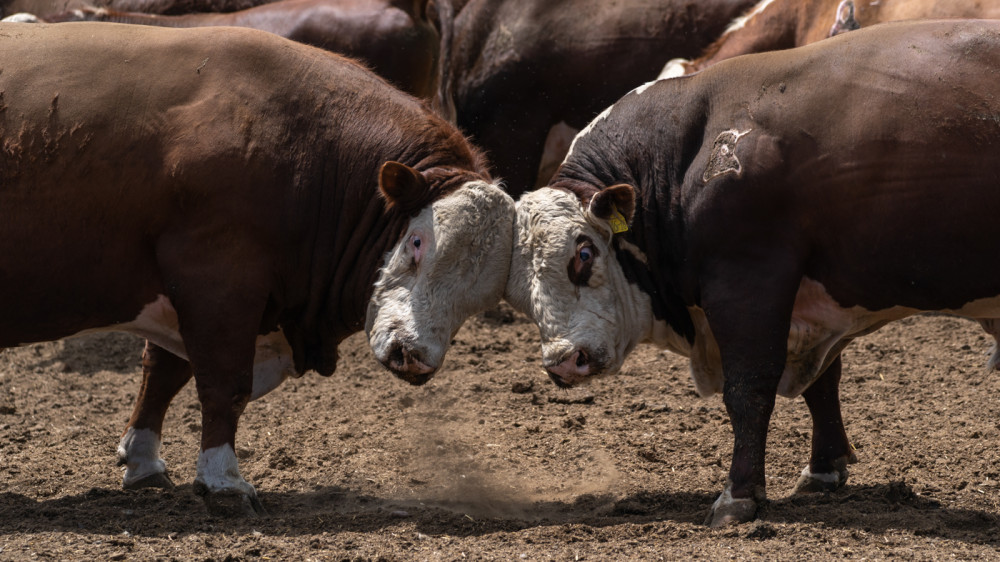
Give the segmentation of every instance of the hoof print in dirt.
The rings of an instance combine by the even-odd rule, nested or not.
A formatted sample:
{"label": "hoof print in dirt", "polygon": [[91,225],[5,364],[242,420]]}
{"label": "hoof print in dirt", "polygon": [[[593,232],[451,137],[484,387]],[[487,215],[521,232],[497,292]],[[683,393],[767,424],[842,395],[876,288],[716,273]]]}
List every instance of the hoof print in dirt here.
{"label": "hoof print in dirt", "polygon": [[210,492],[205,485],[195,481],[194,490],[197,495],[201,496],[210,515],[215,517],[236,518],[252,518],[262,516],[266,516],[266,512],[255,493],[246,493],[235,490],[226,490]]}
{"label": "hoof print in dirt", "polygon": [[173,489],[175,485],[166,473],[155,473],[132,482],[123,483],[123,489],[128,490],[137,490],[151,488],[157,488],[167,490]]}

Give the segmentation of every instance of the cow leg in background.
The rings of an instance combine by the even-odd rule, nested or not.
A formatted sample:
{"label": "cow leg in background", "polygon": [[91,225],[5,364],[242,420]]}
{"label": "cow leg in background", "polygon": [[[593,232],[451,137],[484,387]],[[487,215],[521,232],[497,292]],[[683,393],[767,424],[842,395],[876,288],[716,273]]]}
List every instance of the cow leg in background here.
{"label": "cow leg in background", "polygon": [[537,177],[535,181],[534,188],[547,186],[564,159],[573,140],[580,131],[561,121],[552,127],[547,135]]}
{"label": "cow leg in background", "polygon": [[980,319],[979,322],[982,328],[993,337],[994,343],[991,349],[991,357],[987,364],[987,371],[1000,370],[1000,319],[996,318]]}
{"label": "cow leg in background", "polygon": [[847,465],[858,460],[848,440],[842,418],[839,397],[839,383],[841,378],[842,362],[839,354],[826,371],[802,394],[810,411],[813,423],[812,450],[809,464],[803,471],[794,489],[794,493],[823,492],[833,491],[843,486],[848,477]]}
{"label": "cow leg in background", "polygon": [[[760,503],[766,500],[765,455],[768,426],[775,402],[778,386],[785,364],[791,313],[801,274],[781,275],[781,265],[770,266],[765,260],[749,265],[718,264],[708,268],[702,292],[702,306],[720,351],[724,375],[723,399],[732,424],[734,436],[734,449],[729,475],[723,492],[711,507],[706,524],[716,527],[753,520]],[[760,276],[761,271],[774,275],[765,279]]]}
{"label": "cow leg in background", "polygon": [[143,374],[141,387],[130,419],[118,445],[118,464],[127,466],[123,478],[123,489],[134,489],[150,487],[171,488],[173,484],[167,475],[165,462],[160,458],[160,451],[163,421],[169,405],[174,397],[192,377],[191,365],[185,360],[152,343],[147,340],[142,360]]}

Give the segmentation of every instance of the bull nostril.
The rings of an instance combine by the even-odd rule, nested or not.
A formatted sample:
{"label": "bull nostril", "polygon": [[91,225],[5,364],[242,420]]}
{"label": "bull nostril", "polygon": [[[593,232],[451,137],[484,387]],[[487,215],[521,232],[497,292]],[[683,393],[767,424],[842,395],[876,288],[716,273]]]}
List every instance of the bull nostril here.
{"label": "bull nostril", "polygon": [[397,344],[398,345],[393,345],[388,355],[388,360],[389,364],[394,365],[402,366],[405,362],[403,350],[401,346]]}
{"label": "bull nostril", "polygon": [[589,363],[589,357],[585,350],[580,349],[577,354],[576,365],[578,367],[583,367]]}

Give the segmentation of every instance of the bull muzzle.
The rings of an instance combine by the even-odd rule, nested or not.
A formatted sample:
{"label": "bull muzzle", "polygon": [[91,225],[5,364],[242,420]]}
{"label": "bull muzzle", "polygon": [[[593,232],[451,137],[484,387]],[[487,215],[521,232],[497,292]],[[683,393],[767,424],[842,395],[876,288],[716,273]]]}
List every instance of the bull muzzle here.
{"label": "bull muzzle", "polygon": [[593,376],[600,373],[601,369],[594,363],[592,353],[582,348],[573,351],[564,357],[558,364],[545,366],[550,378],[560,388],[568,388],[581,383]]}
{"label": "bull muzzle", "polygon": [[428,365],[422,354],[417,350],[401,342],[393,342],[383,365],[399,378],[413,385],[421,385],[427,382],[437,370],[437,366]]}

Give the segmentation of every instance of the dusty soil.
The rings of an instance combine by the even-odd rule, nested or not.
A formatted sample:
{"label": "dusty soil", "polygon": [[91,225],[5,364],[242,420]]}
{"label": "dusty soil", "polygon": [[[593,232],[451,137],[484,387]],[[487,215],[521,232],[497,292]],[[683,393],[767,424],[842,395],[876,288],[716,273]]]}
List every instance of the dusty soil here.
{"label": "dusty soil", "polygon": [[787,496],[808,456],[811,423],[803,401],[779,399],[770,432],[768,467],[770,500],[756,522],[716,531],[700,524],[724,482],[732,437],[721,398],[697,398],[683,359],[651,347],[640,347],[618,375],[569,391],[556,389],[539,369],[537,329],[510,312],[471,319],[457,336],[445,367],[428,385],[416,389],[392,377],[373,360],[362,336],[344,344],[339,371],[329,379],[310,374],[250,405],[240,428],[238,450],[244,475],[256,486],[269,516],[252,520],[211,519],[191,489],[201,417],[190,385],[175,401],[166,421],[164,457],[177,487],[171,491],[122,491],[114,451],[138,388],[140,341],[130,336],[106,334],[0,351],[0,559],[67,559],[476,560],[739,559],[967,559],[1000,558],[1000,375],[984,370],[991,341],[970,321],[924,316],[892,325],[855,343],[845,351],[843,399],[849,434],[860,457],[845,488],[831,495]]}

